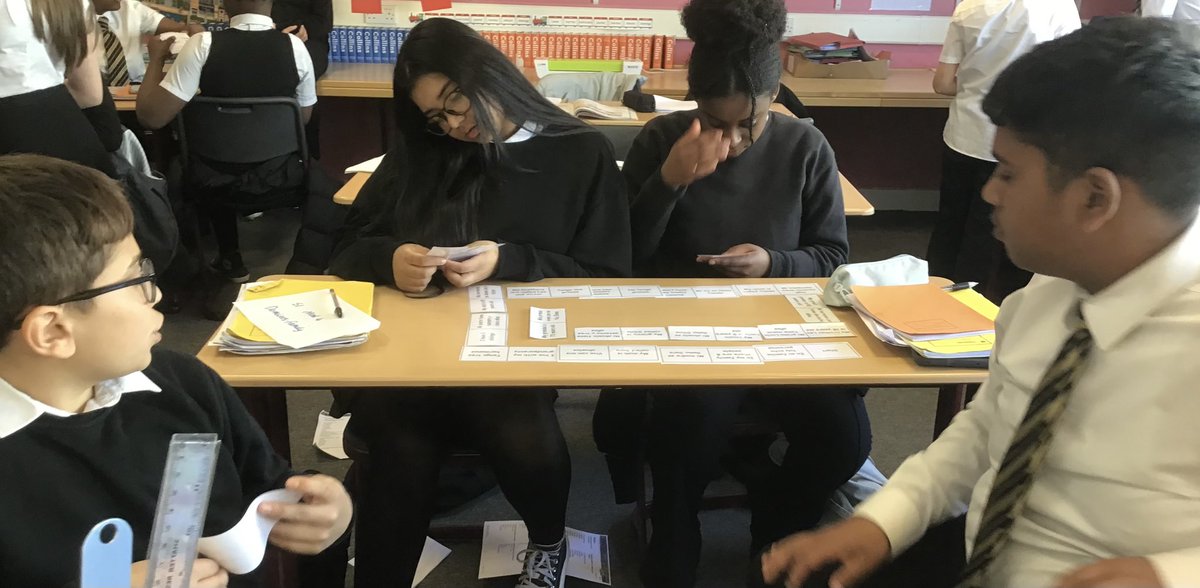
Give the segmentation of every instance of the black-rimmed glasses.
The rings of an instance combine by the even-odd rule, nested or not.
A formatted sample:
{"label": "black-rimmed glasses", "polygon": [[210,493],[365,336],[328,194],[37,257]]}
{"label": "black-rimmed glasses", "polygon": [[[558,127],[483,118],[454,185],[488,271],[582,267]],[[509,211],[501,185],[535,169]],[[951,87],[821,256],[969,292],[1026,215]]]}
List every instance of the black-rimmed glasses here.
{"label": "black-rimmed glasses", "polygon": [[444,100],[442,111],[428,118],[426,129],[429,133],[439,136],[446,136],[449,132],[449,125],[448,116],[463,117],[470,110],[471,106],[470,100],[462,93],[461,89],[456,88]]}
{"label": "black-rimmed glasses", "polygon": [[141,259],[139,266],[139,273],[137,277],[104,286],[86,290],[76,293],[53,302],[50,306],[55,306],[72,302],[77,302],[92,299],[105,294],[133,286],[139,286],[142,293],[147,303],[152,304],[157,303],[158,293],[155,269],[150,259]]}

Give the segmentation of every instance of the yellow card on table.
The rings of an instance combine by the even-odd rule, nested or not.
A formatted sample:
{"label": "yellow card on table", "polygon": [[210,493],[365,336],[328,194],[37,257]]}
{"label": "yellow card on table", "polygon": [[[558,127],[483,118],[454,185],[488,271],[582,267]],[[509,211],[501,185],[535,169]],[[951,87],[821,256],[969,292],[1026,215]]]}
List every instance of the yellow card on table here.
{"label": "yellow card on table", "polygon": [[[250,301],[297,294],[320,290],[333,289],[341,301],[357,308],[368,315],[372,314],[373,302],[374,284],[369,282],[325,280],[282,279],[276,281],[262,282],[246,288],[242,296],[242,300]],[[234,317],[228,331],[235,336],[250,341],[266,343],[275,341],[255,325],[239,311],[233,309]]]}

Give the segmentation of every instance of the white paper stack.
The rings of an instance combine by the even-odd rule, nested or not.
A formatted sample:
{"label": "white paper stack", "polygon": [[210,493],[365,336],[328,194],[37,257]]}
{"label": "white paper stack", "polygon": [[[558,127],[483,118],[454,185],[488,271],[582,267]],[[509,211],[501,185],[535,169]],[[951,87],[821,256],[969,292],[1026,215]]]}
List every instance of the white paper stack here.
{"label": "white paper stack", "polygon": [[[365,342],[370,332],[380,328],[380,322],[327,289],[247,300],[245,296],[250,285],[242,289],[231,313],[212,343],[222,351],[245,355],[262,355],[296,353],[357,346]],[[266,337],[250,335],[244,321],[249,321],[253,333],[264,333]],[[335,297],[342,312],[341,318],[336,315]]]}

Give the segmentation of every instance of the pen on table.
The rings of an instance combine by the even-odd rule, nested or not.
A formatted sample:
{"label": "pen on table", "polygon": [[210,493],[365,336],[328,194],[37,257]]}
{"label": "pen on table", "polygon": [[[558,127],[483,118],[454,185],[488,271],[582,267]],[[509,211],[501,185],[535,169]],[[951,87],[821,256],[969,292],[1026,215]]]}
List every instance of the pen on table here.
{"label": "pen on table", "polygon": [[951,292],[955,292],[967,289],[971,289],[978,285],[978,282],[960,282],[945,286],[942,288],[944,291]]}
{"label": "pen on table", "polygon": [[330,287],[329,292],[332,298],[334,307],[334,311],[337,318],[343,318],[344,314],[339,302],[337,295],[334,289]]}

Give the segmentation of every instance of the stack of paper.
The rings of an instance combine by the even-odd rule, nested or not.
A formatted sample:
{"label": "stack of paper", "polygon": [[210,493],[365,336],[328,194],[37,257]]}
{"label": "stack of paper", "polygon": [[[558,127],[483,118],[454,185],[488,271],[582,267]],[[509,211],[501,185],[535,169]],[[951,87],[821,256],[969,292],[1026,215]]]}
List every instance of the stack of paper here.
{"label": "stack of paper", "polygon": [[989,357],[995,340],[994,321],[998,308],[972,289],[948,292],[935,285],[924,284],[908,286],[853,287],[850,300],[863,321],[880,340],[893,345],[911,347],[922,356],[935,359],[978,358]]}
{"label": "stack of paper", "polygon": [[371,316],[374,285],[366,282],[284,280],[246,284],[242,289],[230,315],[212,342],[222,351],[238,354],[254,355],[291,353],[357,346],[365,342],[369,332],[379,328],[380,323]]}

